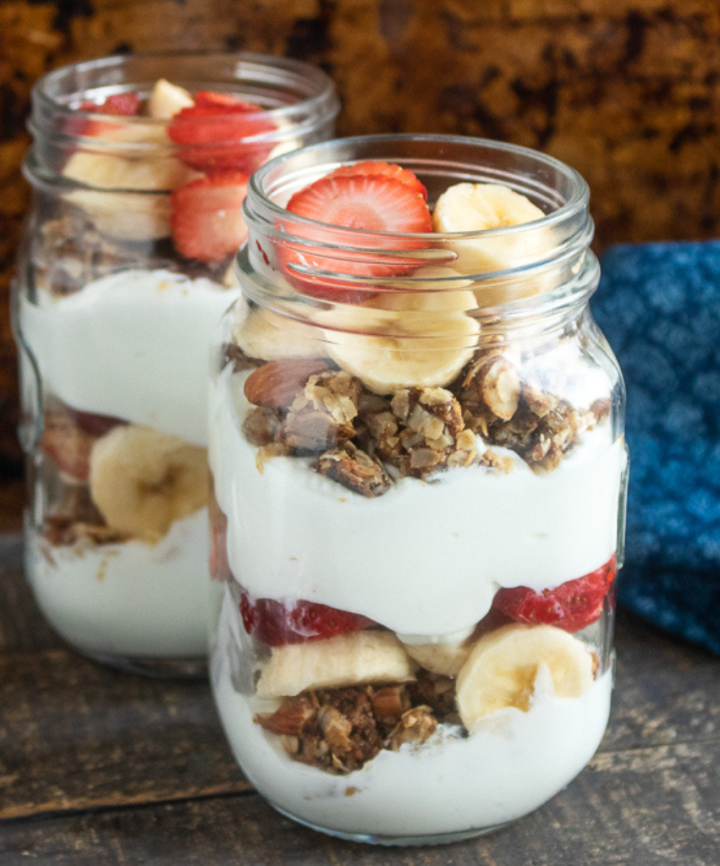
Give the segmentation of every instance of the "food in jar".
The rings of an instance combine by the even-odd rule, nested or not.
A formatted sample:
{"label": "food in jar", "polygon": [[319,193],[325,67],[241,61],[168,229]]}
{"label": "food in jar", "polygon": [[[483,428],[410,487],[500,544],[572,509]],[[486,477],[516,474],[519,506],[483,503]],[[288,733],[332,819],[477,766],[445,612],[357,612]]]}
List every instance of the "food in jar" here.
{"label": "food in jar", "polygon": [[[626,459],[624,441],[613,432],[606,374],[582,351],[572,327],[527,339],[484,329],[500,320],[496,307],[555,289],[558,279],[534,275],[521,287],[505,273],[523,253],[516,236],[496,245],[469,232],[535,222],[544,212],[521,194],[495,184],[451,184],[429,211],[426,192],[414,174],[399,166],[365,162],[335,169],[288,199],[287,210],[311,221],[288,230],[275,272],[286,306],[240,301],[229,314],[220,366],[211,398],[210,461],[217,507],[212,531],[219,565],[214,576],[225,584],[212,667],[216,698],[228,737],[247,775],[276,806],[301,821],[344,835],[402,837],[440,836],[501,825],[541,805],[578,774],[598,746],[607,722],[612,672],[603,639],[603,621],[612,609],[617,562],[617,511]],[[386,233],[342,254],[342,227]],[[428,264],[419,256],[433,231],[450,255],[444,263]],[[488,272],[498,272],[490,293],[479,284]]]}

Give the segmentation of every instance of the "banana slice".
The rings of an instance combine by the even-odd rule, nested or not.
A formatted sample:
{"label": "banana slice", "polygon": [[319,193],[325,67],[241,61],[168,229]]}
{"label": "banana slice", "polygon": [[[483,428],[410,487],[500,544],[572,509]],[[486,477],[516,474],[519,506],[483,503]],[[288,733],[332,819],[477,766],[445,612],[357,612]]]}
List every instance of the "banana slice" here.
{"label": "banana slice", "polygon": [[[452,269],[440,267],[427,267],[416,272],[412,291],[392,293],[384,291],[376,298],[361,305],[340,306],[320,315],[326,326],[327,353],[345,371],[356,376],[372,391],[386,396],[406,387],[442,387],[453,381],[474,353],[480,328],[478,322],[467,313],[476,307],[475,295],[467,287],[471,284]],[[440,291],[436,280],[443,277],[449,280]]]}
{"label": "banana slice", "polygon": [[594,658],[583,643],[561,629],[547,625],[529,625],[514,623],[490,632],[477,642],[457,677],[457,705],[463,723],[469,731],[484,717],[507,707],[514,707],[526,712],[530,707],[539,673],[544,669],[549,672],[556,696],[560,698],[577,698],[586,692],[593,683]]}
{"label": "banana slice", "polygon": [[118,530],[154,543],[164,536],[174,521],[188,516],[208,504],[208,474],[206,449],[185,443],[181,438],[167,435],[150,427],[135,425],[122,425],[113,429],[95,443],[90,456],[90,490],[92,499],[109,525]]}
{"label": "banana slice", "polygon": [[234,324],[232,338],[248,356],[270,361],[294,358],[303,359],[327,357],[327,353],[318,328],[294,319],[283,316],[266,309],[258,309],[250,311],[241,311],[242,318]]}
{"label": "banana slice", "polygon": [[193,96],[185,89],[171,83],[165,79],[158,79],[153,87],[148,103],[148,113],[150,117],[160,119],[170,119],[182,109],[194,105]]}
{"label": "banana slice", "polygon": [[63,176],[92,188],[73,190],[66,194],[66,199],[87,211],[99,231],[111,236],[129,240],[156,240],[171,235],[170,216],[171,205],[169,191],[202,176],[171,156],[141,157],[129,157],[113,152],[113,144],[148,142],[155,144],[169,141],[163,125],[138,124],[132,127],[110,131],[104,133],[96,151],[90,150],[90,143],[72,155],[63,169]]}
{"label": "banana slice", "polygon": [[[433,229],[437,232],[470,232],[516,226],[538,220],[545,216],[544,212],[526,197],[505,186],[481,183],[461,183],[448,188],[438,199],[433,215]],[[552,236],[548,230],[533,230],[514,236],[497,236],[489,238],[451,241],[447,245],[458,255],[454,265],[462,274],[471,275],[491,273],[530,264],[552,245]],[[499,278],[480,283],[475,294],[481,307],[494,306],[549,291],[556,284],[551,277],[536,274],[528,277]]]}
{"label": "banana slice", "polygon": [[454,644],[429,643],[425,644],[404,644],[404,648],[410,657],[417,662],[420,666],[433,673],[451,677],[456,677],[468,658],[471,650],[471,645],[464,643]]}
{"label": "banana slice", "polygon": [[257,696],[263,698],[290,697],[308,689],[340,687],[370,683],[400,683],[414,680],[414,665],[392,632],[360,631],[331,638],[274,648],[270,660],[263,669],[257,684]]}

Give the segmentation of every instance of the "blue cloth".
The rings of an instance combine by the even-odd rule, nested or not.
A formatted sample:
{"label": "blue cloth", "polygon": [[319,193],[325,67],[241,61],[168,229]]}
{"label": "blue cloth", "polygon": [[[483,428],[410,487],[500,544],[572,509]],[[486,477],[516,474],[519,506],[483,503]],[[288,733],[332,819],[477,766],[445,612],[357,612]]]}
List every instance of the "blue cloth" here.
{"label": "blue cloth", "polygon": [[602,257],[602,282],[591,304],[595,318],[614,350],[623,370],[628,391],[627,430],[630,459],[626,563],[618,584],[619,602],[663,628],[720,654],[720,241],[697,243],[657,243],[614,246]]}

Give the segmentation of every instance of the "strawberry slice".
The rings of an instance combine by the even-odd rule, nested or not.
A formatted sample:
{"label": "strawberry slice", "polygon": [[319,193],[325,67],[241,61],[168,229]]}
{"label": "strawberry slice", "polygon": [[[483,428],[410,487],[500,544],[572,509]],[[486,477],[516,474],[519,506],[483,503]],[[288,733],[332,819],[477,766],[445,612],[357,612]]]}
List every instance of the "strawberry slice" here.
{"label": "strawberry slice", "polygon": [[195,180],[174,190],[171,199],[171,224],[175,246],[183,256],[205,262],[221,259],[237,251],[247,236],[247,229],[242,214],[242,206],[246,193],[248,176],[238,172],[226,172]]}
{"label": "strawberry slice", "polygon": [[330,173],[326,178],[366,175],[382,175],[396,179],[407,185],[414,191],[420,194],[424,200],[427,200],[427,190],[413,172],[398,165],[380,161],[366,161],[354,164],[342,166]]}
{"label": "strawberry slice", "polygon": [[245,593],[241,596],[240,609],[243,623],[247,633],[270,646],[280,646],[333,637],[344,633],[357,631],[376,625],[373,621],[363,616],[307,601],[298,601],[292,609],[273,599],[252,599]]}
{"label": "strawberry slice", "polygon": [[109,96],[102,103],[98,103],[87,101],[82,102],[79,107],[81,111],[111,115],[124,116],[136,116],[140,114],[141,103],[141,99],[139,94],[135,92],[128,92]]}
{"label": "strawberry slice", "polygon": [[550,624],[569,632],[575,632],[595,622],[602,613],[604,600],[617,573],[616,558],[614,554],[609,561],[599,568],[583,577],[566,582],[552,590],[535,591],[526,587],[504,588],[496,593],[493,604],[495,608],[516,621],[534,624]]}
{"label": "strawberry slice", "polygon": [[[78,107],[79,111],[87,113],[109,115],[121,117],[131,117],[140,115],[142,105],[140,95],[134,92],[110,95],[102,102],[82,101]],[[99,137],[114,129],[113,125],[97,120],[82,120],[74,116],[70,121],[69,132],[73,135]]]}
{"label": "strawberry slice", "polygon": [[[422,248],[425,241],[368,235],[356,239],[343,232],[334,231],[331,227],[359,229],[371,232],[428,233],[432,231],[431,216],[423,196],[413,185],[388,174],[332,174],[315,182],[292,196],[286,209],[294,214],[327,225],[314,227],[295,223],[285,228],[295,235],[325,244],[342,245],[353,243],[370,251],[349,250],[339,251],[331,258],[321,249],[303,244],[288,243],[279,249],[288,277],[303,293],[330,301],[357,303],[368,298],[368,290],[340,277],[299,274],[289,266],[294,265],[315,270],[370,277],[389,277],[399,275],[418,265],[411,258],[403,257],[402,251]],[[398,257],[388,257],[386,252],[398,250]],[[372,248],[381,251],[382,255],[373,255]]]}
{"label": "strawberry slice", "polygon": [[266,161],[274,146],[272,142],[253,141],[245,140],[274,131],[276,126],[265,114],[261,106],[241,100],[227,94],[199,91],[195,97],[195,104],[180,111],[173,117],[168,127],[168,135],[173,142],[181,146],[177,156],[190,167],[208,173],[234,171],[239,171],[250,174]]}

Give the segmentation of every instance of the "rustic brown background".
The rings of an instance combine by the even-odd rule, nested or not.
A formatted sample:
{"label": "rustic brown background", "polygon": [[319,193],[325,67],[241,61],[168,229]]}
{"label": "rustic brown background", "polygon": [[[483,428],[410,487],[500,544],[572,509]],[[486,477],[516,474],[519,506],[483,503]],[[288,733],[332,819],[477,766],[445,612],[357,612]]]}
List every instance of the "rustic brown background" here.
{"label": "rustic brown background", "polygon": [[20,453],[15,441],[17,406],[14,352],[7,311],[7,294],[28,191],[18,169],[28,141],[25,124],[32,84],[46,71],[72,61],[115,52],[179,48],[240,49],[291,56],[320,64],[336,81],[344,106],[337,129],[342,135],[386,131],[442,131],[485,136],[536,147],[571,163],[585,175],[592,189],[599,247],[617,241],[702,238],[717,235],[719,218],[720,90],[720,4],[711,0],[205,0],[32,0],[0,0],[0,484],[0,528],[15,526],[22,494]]}

